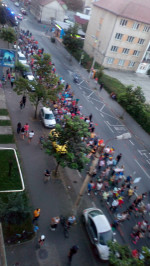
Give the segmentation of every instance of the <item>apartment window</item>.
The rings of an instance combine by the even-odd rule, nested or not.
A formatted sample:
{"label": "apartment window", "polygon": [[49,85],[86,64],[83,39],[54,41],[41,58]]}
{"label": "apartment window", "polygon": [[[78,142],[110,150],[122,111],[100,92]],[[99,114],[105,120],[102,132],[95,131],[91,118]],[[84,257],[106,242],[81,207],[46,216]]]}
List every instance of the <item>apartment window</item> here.
{"label": "apartment window", "polygon": [[146,40],[139,38],[138,43],[138,44],[142,44],[140,45],[144,44],[144,41]]}
{"label": "apartment window", "polygon": [[146,26],[146,24],[143,29],[144,32],[149,32],[150,28],[150,26]]}
{"label": "apartment window", "polygon": [[125,60],[120,59],[118,63],[119,66],[123,66],[125,62]]}
{"label": "apartment window", "polygon": [[115,39],[120,40],[122,39],[123,35],[124,34],[118,33],[116,33],[115,38]]}
{"label": "apartment window", "polygon": [[134,50],[133,53],[134,56],[138,56],[140,53],[140,51]]}
{"label": "apartment window", "polygon": [[134,25],[131,27],[135,30],[137,30],[139,28],[140,24],[136,22],[132,24]]}
{"label": "apartment window", "polygon": [[127,41],[129,42],[133,42],[134,38],[133,36],[128,36]]}
{"label": "apartment window", "polygon": [[129,20],[121,19],[120,22],[121,27],[122,26],[126,26],[128,21]]}
{"label": "apartment window", "polygon": [[113,64],[114,60],[114,58],[110,57],[109,57],[107,61],[108,64]]}
{"label": "apartment window", "polygon": [[117,52],[118,48],[118,46],[112,46],[111,49],[111,51],[116,52]]}
{"label": "apartment window", "polygon": [[130,61],[128,65],[128,67],[134,67],[135,63],[134,61]]}
{"label": "apartment window", "polygon": [[125,48],[123,48],[122,53],[124,54],[128,54],[129,53],[129,49]]}

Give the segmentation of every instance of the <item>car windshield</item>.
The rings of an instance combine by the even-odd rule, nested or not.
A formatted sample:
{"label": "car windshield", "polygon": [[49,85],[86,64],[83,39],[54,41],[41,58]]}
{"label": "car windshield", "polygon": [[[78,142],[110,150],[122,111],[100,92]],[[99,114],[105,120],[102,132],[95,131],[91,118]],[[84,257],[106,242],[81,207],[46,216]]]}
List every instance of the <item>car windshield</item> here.
{"label": "car windshield", "polygon": [[112,230],[109,230],[109,231],[102,233],[99,234],[99,243],[102,245],[107,245],[108,240],[109,241],[112,241],[113,235]]}
{"label": "car windshield", "polygon": [[26,60],[26,58],[22,56],[21,57],[20,55],[19,60]]}
{"label": "car windshield", "polygon": [[54,119],[54,115],[52,114],[45,114],[45,119],[51,120]]}
{"label": "car windshield", "polygon": [[92,210],[89,214],[93,217],[100,215],[103,215],[103,212],[99,210]]}

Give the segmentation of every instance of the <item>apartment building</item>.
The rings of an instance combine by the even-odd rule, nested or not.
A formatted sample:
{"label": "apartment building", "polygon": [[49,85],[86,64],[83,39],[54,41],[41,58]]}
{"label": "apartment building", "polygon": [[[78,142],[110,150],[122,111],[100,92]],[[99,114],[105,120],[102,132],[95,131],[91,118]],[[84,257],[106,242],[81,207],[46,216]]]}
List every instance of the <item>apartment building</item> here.
{"label": "apartment building", "polygon": [[118,69],[142,73],[146,73],[150,66],[150,0],[143,0],[145,1],[137,0],[99,0],[98,2],[94,2],[93,4],[91,17],[88,26],[84,46],[84,50],[90,55],[94,57],[97,62],[101,64],[105,67],[114,69]]}

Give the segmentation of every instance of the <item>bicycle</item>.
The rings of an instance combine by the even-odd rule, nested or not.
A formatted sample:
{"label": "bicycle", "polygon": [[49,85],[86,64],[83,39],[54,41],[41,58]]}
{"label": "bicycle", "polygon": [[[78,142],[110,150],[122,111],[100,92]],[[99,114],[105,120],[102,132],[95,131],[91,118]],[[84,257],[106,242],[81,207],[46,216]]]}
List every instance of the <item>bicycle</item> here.
{"label": "bicycle", "polygon": [[69,238],[69,233],[70,225],[69,225],[67,220],[66,217],[65,218],[62,214],[60,217],[60,222],[63,227],[64,231],[64,234],[65,238]]}

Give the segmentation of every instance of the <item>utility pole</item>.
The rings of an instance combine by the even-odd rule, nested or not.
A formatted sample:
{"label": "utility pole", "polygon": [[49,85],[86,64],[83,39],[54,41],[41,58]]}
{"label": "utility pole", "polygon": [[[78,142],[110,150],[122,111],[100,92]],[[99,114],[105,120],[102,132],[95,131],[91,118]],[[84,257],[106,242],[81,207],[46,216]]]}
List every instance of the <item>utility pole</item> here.
{"label": "utility pole", "polygon": [[20,23],[18,22],[17,30],[17,34],[16,47],[15,61],[17,64],[18,58],[18,42],[20,29]]}

